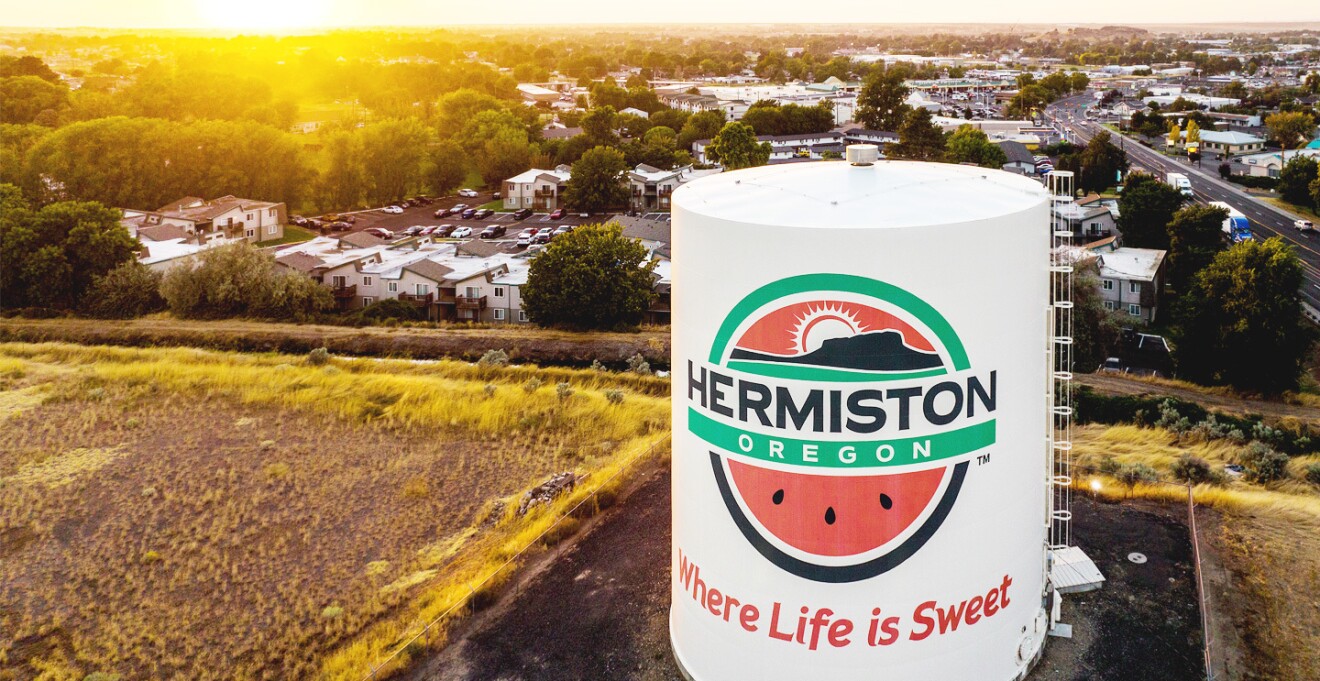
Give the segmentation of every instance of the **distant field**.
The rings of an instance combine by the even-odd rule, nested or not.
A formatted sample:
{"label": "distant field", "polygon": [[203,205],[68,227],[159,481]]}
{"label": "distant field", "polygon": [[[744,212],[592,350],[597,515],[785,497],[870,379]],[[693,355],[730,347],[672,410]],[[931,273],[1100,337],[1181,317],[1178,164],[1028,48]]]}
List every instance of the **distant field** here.
{"label": "distant field", "polygon": [[[562,470],[600,477],[668,430],[667,381],[653,377],[530,367],[483,367],[462,363],[330,359],[324,366],[301,356],[0,343],[0,679],[80,679],[97,672],[129,678],[358,678],[408,631],[472,594],[465,585],[489,573],[550,523],[546,512],[515,516],[521,492]],[[566,500],[582,497],[592,477]]]}

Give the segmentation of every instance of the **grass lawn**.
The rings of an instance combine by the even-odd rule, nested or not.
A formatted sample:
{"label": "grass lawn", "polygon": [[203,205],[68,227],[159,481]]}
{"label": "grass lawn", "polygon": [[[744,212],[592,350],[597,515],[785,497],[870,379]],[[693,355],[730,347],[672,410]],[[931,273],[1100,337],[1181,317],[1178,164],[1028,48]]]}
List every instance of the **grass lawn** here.
{"label": "grass lawn", "polygon": [[1316,223],[1320,224],[1320,215],[1316,211],[1309,208],[1290,203],[1278,197],[1257,197],[1280,208]]}
{"label": "grass lawn", "polygon": [[[285,355],[9,343],[0,346],[0,679],[160,678],[215,679],[362,679],[392,647],[454,604],[491,596],[468,588],[494,571],[588,492],[669,429],[668,380],[638,374],[440,361],[426,364]],[[521,516],[516,512],[525,491],[562,470],[585,476],[574,490]]]}
{"label": "grass lawn", "polygon": [[259,242],[255,245],[259,247],[267,247],[298,243],[310,240],[316,236],[313,231],[290,224],[284,226],[284,235],[282,238]]}
{"label": "grass lawn", "polygon": [[489,209],[495,211],[503,211],[503,200],[493,200],[479,206],[477,207],[480,208]]}
{"label": "grass lawn", "polygon": [[464,180],[461,188],[482,189],[486,187],[486,184],[478,171],[474,170],[469,170]]}

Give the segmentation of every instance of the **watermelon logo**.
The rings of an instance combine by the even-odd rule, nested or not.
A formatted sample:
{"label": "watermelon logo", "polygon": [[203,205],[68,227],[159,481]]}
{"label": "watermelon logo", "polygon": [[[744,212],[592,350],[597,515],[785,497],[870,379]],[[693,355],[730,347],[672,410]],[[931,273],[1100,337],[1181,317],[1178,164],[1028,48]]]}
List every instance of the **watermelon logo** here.
{"label": "watermelon logo", "polygon": [[841,583],[873,578],[898,566],[926,545],[952,511],[974,456],[994,443],[996,372],[973,372],[962,343],[943,316],[913,294],[883,282],[849,275],[819,274],[788,278],[760,288],[736,305],[719,329],[707,363],[688,361],[689,430],[710,445],[709,458],[715,482],[729,515],[745,539],[767,560],[791,574],[818,582]]}

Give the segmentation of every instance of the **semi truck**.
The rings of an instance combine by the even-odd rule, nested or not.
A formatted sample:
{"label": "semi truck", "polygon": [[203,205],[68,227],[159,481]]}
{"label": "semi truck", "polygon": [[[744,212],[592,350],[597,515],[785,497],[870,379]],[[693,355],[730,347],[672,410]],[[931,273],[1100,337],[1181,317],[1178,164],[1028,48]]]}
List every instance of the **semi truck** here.
{"label": "semi truck", "polygon": [[1227,212],[1227,216],[1223,222],[1222,230],[1229,241],[1236,244],[1245,241],[1250,241],[1254,239],[1248,219],[1241,212],[1224,202],[1210,202],[1210,206],[1222,209]]}
{"label": "semi truck", "polygon": [[1166,180],[1168,184],[1177,190],[1184,196],[1190,198],[1194,195],[1191,186],[1190,181],[1186,174],[1170,172],[1166,176]]}

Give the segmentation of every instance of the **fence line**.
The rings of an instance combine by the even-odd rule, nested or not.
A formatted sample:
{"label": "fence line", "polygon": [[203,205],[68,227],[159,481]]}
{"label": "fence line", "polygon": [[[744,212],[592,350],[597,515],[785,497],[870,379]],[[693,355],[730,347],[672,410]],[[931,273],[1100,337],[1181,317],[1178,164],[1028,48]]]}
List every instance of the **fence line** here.
{"label": "fence line", "polygon": [[430,636],[431,629],[463,607],[474,604],[476,593],[474,587],[479,588],[488,583],[541,541],[567,517],[572,515],[588,501],[596,501],[599,491],[626,471],[642,456],[651,454],[662,444],[671,438],[671,434],[665,434],[627,459],[613,474],[601,481],[585,496],[570,508],[557,516],[554,521],[487,576],[474,584],[470,582],[466,584],[470,596],[455,603],[423,626],[422,630],[395,647],[394,651],[373,665],[371,671],[363,677],[363,681],[374,681],[382,669],[418,640]]}

